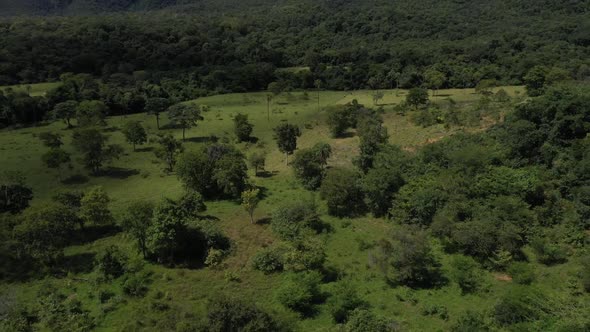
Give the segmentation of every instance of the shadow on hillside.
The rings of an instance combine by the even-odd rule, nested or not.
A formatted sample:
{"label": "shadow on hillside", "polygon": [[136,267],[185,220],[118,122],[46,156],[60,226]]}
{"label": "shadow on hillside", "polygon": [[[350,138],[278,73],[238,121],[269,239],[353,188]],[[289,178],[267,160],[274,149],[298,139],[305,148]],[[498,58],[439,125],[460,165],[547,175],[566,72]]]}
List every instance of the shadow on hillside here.
{"label": "shadow on hillside", "polygon": [[81,174],[75,174],[61,181],[63,183],[61,184],[70,185],[83,184],[88,182],[89,180],[90,179],[86,176]]}
{"label": "shadow on hillside", "polygon": [[140,148],[136,148],[136,151],[134,152],[150,152],[154,151],[154,147],[142,147]]}
{"label": "shadow on hillside", "polygon": [[270,224],[272,220],[271,219],[270,217],[265,217],[263,218],[255,219],[255,224],[260,225],[266,225]]}
{"label": "shadow on hillside", "polygon": [[259,171],[256,175],[256,177],[263,178],[268,178],[272,177],[278,173],[279,172],[275,171],[270,172],[265,170],[266,171]]}
{"label": "shadow on hillside", "polygon": [[115,225],[102,225],[100,226],[87,226],[82,229],[77,230],[79,231],[72,237],[71,245],[79,245],[92,242],[105,237],[110,236],[117,234],[121,230]]}
{"label": "shadow on hillside", "polygon": [[119,179],[125,179],[129,177],[134,175],[138,175],[140,172],[136,169],[131,169],[114,167],[110,167],[103,170],[99,173],[99,176],[109,177]]}
{"label": "shadow on hillside", "polygon": [[95,253],[82,253],[69,256],[65,256],[62,260],[61,264],[61,268],[64,270],[65,274],[70,273],[88,273],[92,271],[94,267]]}
{"label": "shadow on hillside", "polygon": [[185,139],[185,142],[200,143],[214,143],[215,141],[212,137],[208,136],[210,137],[189,137]]}

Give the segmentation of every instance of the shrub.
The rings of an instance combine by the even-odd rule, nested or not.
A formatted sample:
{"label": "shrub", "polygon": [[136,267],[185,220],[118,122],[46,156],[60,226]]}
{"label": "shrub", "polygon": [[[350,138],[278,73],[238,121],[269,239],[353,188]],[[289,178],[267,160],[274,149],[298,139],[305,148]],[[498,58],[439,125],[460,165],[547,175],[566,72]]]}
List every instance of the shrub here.
{"label": "shrub", "polygon": [[515,283],[520,284],[527,285],[532,283],[535,279],[535,272],[534,267],[530,264],[523,262],[515,262],[510,265],[507,271],[510,275]]}
{"label": "shrub", "polygon": [[514,286],[505,293],[495,305],[493,311],[494,318],[499,325],[505,326],[517,323],[532,321],[537,320],[550,311],[550,305],[547,298],[539,290],[525,286]]}
{"label": "shrub", "polygon": [[298,240],[290,244],[290,247],[284,255],[284,266],[285,270],[299,272],[297,271],[318,270],[322,269],[326,258],[324,243],[319,238],[308,236],[301,240]]}
{"label": "shrub", "polygon": [[352,170],[333,168],[328,171],[326,176],[322,183],[320,190],[321,197],[326,200],[328,207],[328,214],[339,217],[351,217],[360,215],[365,211],[364,194],[361,186],[360,177],[358,173]]}
{"label": "shrub", "polygon": [[304,272],[302,273],[298,273],[290,274],[285,277],[286,280],[282,283],[276,293],[277,299],[281,304],[290,309],[307,316],[313,313],[313,305],[321,300],[321,294],[318,286],[321,284],[322,276],[317,272]]}
{"label": "shrub", "polygon": [[298,238],[304,230],[309,229],[319,230],[322,224],[317,213],[315,204],[310,201],[295,201],[281,206],[272,214],[271,229],[283,239],[291,240]]}
{"label": "shrub", "polygon": [[452,276],[459,286],[463,294],[471,293],[475,291],[479,288],[482,281],[481,275],[479,271],[479,265],[472,258],[465,256],[455,256],[451,263],[452,269]]}
{"label": "shrub", "polygon": [[545,238],[536,238],[531,242],[531,246],[537,256],[537,260],[541,263],[548,265],[563,263],[567,260],[567,255],[565,249],[560,245],[556,243],[552,243]]}
{"label": "shrub", "polygon": [[258,308],[253,303],[235,299],[221,297],[213,300],[209,303],[207,317],[209,323],[206,330],[212,332],[241,331],[282,331],[281,326],[272,316]]}
{"label": "shrub", "polygon": [[252,267],[257,270],[264,272],[265,274],[269,274],[274,272],[283,271],[283,262],[284,248],[263,248],[256,253],[252,259]]}
{"label": "shrub", "polygon": [[438,316],[439,318],[444,320],[448,320],[449,316],[447,307],[443,305],[424,305],[422,309],[422,310],[421,314],[425,316]]}
{"label": "shrub", "polygon": [[223,260],[226,256],[226,252],[224,250],[216,249],[210,249],[205,260],[205,264],[210,267],[216,267],[220,266]]}
{"label": "shrub", "polygon": [[346,332],[384,332],[391,331],[388,322],[384,319],[377,317],[370,311],[366,309],[358,308],[349,313],[348,318],[346,325]]}
{"label": "shrub", "polygon": [[150,274],[145,271],[141,271],[141,272],[126,274],[123,279],[122,286],[123,292],[127,295],[137,297],[142,297],[146,294],[148,290],[148,286],[151,281]]}
{"label": "shrub", "polygon": [[484,332],[491,331],[489,324],[485,321],[483,315],[479,313],[472,311],[467,311],[461,316],[460,316],[456,323],[452,325],[451,330],[453,332],[473,332],[475,331],[480,332]]}
{"label": "shrub", "polygon": [[96,260],[96,264],[97,269],[101,276],[108,280],[117,278],[124,274],[127,260],[127,256],[116,246],[109,246],[103,251],[99,254]]}
{"label": "shrub", "polygon": [[347,321],[352,312],[356,309],[361,308],[366,306],[365,302],[361,300],[355,288],[347,282],[340,282],[335,288],[328,301],[330,313],[336,323],[343,323]]}

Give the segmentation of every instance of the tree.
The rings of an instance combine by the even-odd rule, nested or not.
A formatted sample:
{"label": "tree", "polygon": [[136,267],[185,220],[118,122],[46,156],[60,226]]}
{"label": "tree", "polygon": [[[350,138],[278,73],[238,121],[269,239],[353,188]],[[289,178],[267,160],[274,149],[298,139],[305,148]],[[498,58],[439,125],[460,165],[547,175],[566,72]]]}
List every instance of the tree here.
{"label": "tree", "polygon": [[255,175],[258,176],[259,172],[259,170],[264,170],[266,157],[264,153],[262,152],[254,152],[254,153],[250,155],[249,160],[250,165],[255,171]]}
{"label": "tree", "polygon": [[232,149],[216,161],[213,173],[213,179],[215,182],[219,192],[224,196],[235,198],[239,198],[241,194],[246,186],[246,179],[248,178],[247,171],[247,167],[243,156],[238,150]]}
{"label": "tree", "polygon": [[133,237],[136,241],[138,250],[142,253],[143,257],[147,258],[147,233],[152,221],[154,207],[153,203],[146,201],[133,201],[127,208],[126,212],[121,220],[121,225],[122,229]]}
{"label": "tree", "polygon": [[371,112],[370,113],[364,114],[359,118],[357,126],[357,132],[360,138],[360,154],[356,161],[356,163],[362,171],[366,173],[373,164],[373,159],[383,144],[387,143],[388,137],[387,129],[383,126],[383,122],[380,116]]}
{"label": "tree", "polygon": [[181,140],[177,140],[170,134],[166,134],[158,136],[158,141],[159,145],[154,152],[157,158],[162,160],[166,163],[168,172],[172,172],[176,164],[178,157],[184,150]]}
{"label": "tree", "polygon": [[173,262],[176,254],[183,248],[183,237],[187,232],[187,225],[184,216],[180,215],[178,212],[176,203],[170,200],[165,200],[155,207],[151,223],[146,232],[146,247],[149,254],[154,256],[158,262],[168,264]]}
{"label": "tree", "polygon": [[479,271],[479,264],[474,260],[470,257],[464,256],[455,256],[451,263],[452,269],[451,273],[453,278],[458,285],[462,292],[462,294],[466,294],[474,292],[480,287],[483,280],[481,275]]}
{"label": "tree", "polygon": [[69,101],[62,102],[55,105],[51,113],[51,117],[55,120],[59,119],[64,121],[67,125],[67,129],[72,127],[71,123],[71,119],[75,117],[77,112],[78,106],[78,102],[71,100],[67,100]]}
{"label": "tree", "polygon": [[323,226],[318,214],[316,204],[312,201],[302,200],[282,204],[272,213],[271,220],[271,228],[280,238],[291,241],[295,240],[306,233],[310,230],[317,232],[321,231]]}
{"label": "tree", "polygon": [[395,195],[405,182],[399,169],[392,167],[381,166],[369,169],[362,182],[362,186],[367,198],[369,211],[370,209],[374,216],[379,217],[386,215],[391,207],[393,196]]}
{"label": "tree", "polygon": [[98,100],[86,100],[79,103],[76,109],[76,115],[77,121],[79,126],[91,126],[104,125],[106,124],[105,120],[108,109],[106,105],[102,101]]}
{"label": "tree", "polygon": [[96,225],[106,225],[112,223],[114,219],[108,207],[111,200],[105,191],[99,185],[88,190],[81,199],[80,216],[84,222]]}
{"label": "tree", "polygon": [[411,106],[412,106],[416,109],[422,105],[424,105],[428,103],[428,93],[425,89],[419,88],[414,88],[409,91],[407,96],[406,97],[406,103]]}
{"label": "tree", "polygon": [[307,149],[299,150],[295,155],[292,165],[295,175],[303,184],[306,189],[313,190],[317,189],[320,186],[325,174],[325,166],[327,165],[327,161],[331,154],[331,148],[329,144],[325,143],[317,143],[314,147]]}
{"label": "tree", "polygon": [[298,126],[286,123],[274,128],[274,138],[277,142],[278,147],[281,152],[285,153],[285,164],[288,165],[288,155],[293,153],[297,147],[297,138],[301,136],[301,132]]}
{"label": "tree", "polygon": [[38,135],[38,137],[46,147],[53,148],[60,148],[63,144],[60,133],[58,134],[50,132],[43,132]]}
{"label": "tree", "polygon": [[378,105],[378,102],[383,99],[384,95],[385,94],[381,91],[374,91],[372,95],[373,105]]}
{"label": "tree", "polygon": [[133,150],[136,151],[136,145],[144,144],[147,140],[147,134],[144,128],[139,121],[131,121],[126,123],[122,129],[122,133],[123,133],[128,143],[133,144]]}
{"label": "tree", "polygon": [[249,141],[253,129],[253,125],[248,122],[248,115],[238,113],[234,118],[234,131],[237,138],[239,142]]}
{"label": "tree", "polygon": [[378,256],[379,265],[387,281],[391,283],[404,285],[415,288],[430,287],[439,284],[442,280],[439,260],[434,256],[426,232],[414,226],[404,226],[404,227],[392,233],[390,237],[382,240],[379,243]]}
{"label": "tree", "polygon": [[219,297],[211,301],[207,306],[208,310],[207,317],[208,321],[207,330],[213,332],[242,331],[275,331],[279,332],[282,331],[280,325],[272,316],[256,307],[253,303],[242,300]]}
{"label": "tree", "polygon": [[82,161],[85,167],[95,174],[99,173],[102,166],[105,162],[110,162],[114,159],[118,159],[124,150],[118,145],[106,145],[108,138],[97,129],[93,128],[77,129],[73,134],[73,145],[77,150],[83,154]]}
{"label": "tree", "polygon": [[387,332],[391,331],[390,327],[390,323],[386,320],[380,317],[376,317],[370,310],[362,308],[358,308],[349,313],[346,325],[346,332]]}
{"label": "tree", "polygon": [[243,192],[242,193],[242,205],[249,215],[251,220],[251,223],[254,224],[254,217],[253,219],[254,212],[258,205],[260,201],[260,190],[258,189],[250,189]]}
{"label": "tree", "polygon": [[445,78],[445,74],[437,70],[431,68],[427,70],[424,74],[427,86],[432,90],[434,97],[436,94],[436,90],[437,90],[442,87],[445,82],[446,76]]}
{"label": "tree", "polygon": [[29,206],[29,204],[33,197],[33,192],[31,188],[25,184],[25,177],[19,172],[4,172],[0,178],[2,182],[0,185],[0,213],[5,213],[18,214]]}
{"label": "tree", "polygon": [[173,125],[176,125],[182,127],[183,141],[185,140],[185,130],[191,128],[196,125],[197,121],[203,120],[200,107],[194,104],[178,104],[168,107],[168,116]]}
{"label": "tree", "polygon": [[[60,148],[52,148],[47,152],[42,155],[42,160],[46,167],[53,169],[59,169],[62,165],[70,162],[70,154]],[[61,170],[58,174],[58,179],[61,172]]]}
{"label": "tree", "polygon": [[350,217],[360,215],[365,211],[364,196],[361,186],[360,179],[360,175],[356,172],[352,170],[341,168],[333,168],[328,171],[326,176],[321,185],[320,190],[321,197],[326,200],[328,207],[328,214],[339,217]]}
{"label": "tree", "polygon": [[170,101],[166,98],[147,98],[145,106],[145,111],[149,114],[156,116],[157,127],[158,131],[160,128],[160,124],[159,122],[160,118],[160,114],[166,111],[170,105]]}
{"label": "tree", "polygon": [[283,281],[276,292],[277,300],[286,307],[299,313],[305,316],[309,316],[313,311],[313,305],[321,300],[321,293],[319,288],[322,278],[318,272],[313,271],[286,275],[284,283]]}
{"label": "tree", "polygon": [[99,274],[107,280],[115,279],[119,277],[124,274],[126,268],[127,260],[128,259],[124,252],[118,247],[111,245],[106,248],[97,255],[95,266],[99,273]]}
{"label": "tree", "polygon": [[542,66],[536,66],[531,68],[524,77],[524,81],[528,95],[532,97],[539,96],[544,92],[545,85],[546,81],[547,69]]}
{"label": "tree", "polygon": [[329,310],[335,322],[340,324],[346,322],[353,311],[366,306],[359,296],[357,290],[347,281],[338,283],[334,291],[328,301]]}
{"label": "tree", "polygon": [[45,265],[51,265],[63,254],[63,250],[69,242],[74,228],[74,224],[76,217],[74,213],[68,209],[64,209],[63,206],[56,204],[48,204],[32,210],[27,211],[23,216],[22,222],[14,228],[14,236],[23,252],[33,258],[38,260]]}

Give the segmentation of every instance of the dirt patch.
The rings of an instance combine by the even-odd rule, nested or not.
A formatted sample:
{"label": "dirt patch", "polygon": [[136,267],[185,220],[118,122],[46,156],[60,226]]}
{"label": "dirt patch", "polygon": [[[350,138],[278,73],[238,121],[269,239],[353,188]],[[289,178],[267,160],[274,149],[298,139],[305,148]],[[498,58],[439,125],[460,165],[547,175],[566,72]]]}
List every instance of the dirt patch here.
{"label": "dirt patch", "polygon": [[511,276],[504,273],[495,273],[494,276],[495,279],[501,281],[510,282],[512,281],[512,277]]}

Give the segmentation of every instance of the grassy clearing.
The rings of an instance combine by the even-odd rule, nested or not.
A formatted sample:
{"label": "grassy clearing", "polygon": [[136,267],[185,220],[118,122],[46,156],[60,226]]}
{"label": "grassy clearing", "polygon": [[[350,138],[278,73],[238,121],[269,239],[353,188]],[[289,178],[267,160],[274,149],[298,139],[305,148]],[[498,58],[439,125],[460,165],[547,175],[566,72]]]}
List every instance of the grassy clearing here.
{"label": "grassy clearing", "polygon": [[[104,318],[98,330],[129,330],[129,324],[140,321],[147,330],[152,321],[169,317],[156,315],[147,309],[154,293],[160,291],[170,296],[173,311],[178,314],[204,315],[208,298],[220,292],[253,299],[261,306],[281,316],[302,331],[326,331],[334,329],[325,305],[314,318],[302,320],[275,302],[274,290],[281,281],[281,275],[267,276],[250,268],[249,260],[257,250],[273,243],[275,239],[267,224],[250,225],[246,212],[235,202],[209,201],[207,214],[217,217],[222,228],[233,243],[233,252],[220,269],[170,269],[154,265],[148,266],[154,273],[150,292],[144,299],[131,299],[107,313],[102,312],[96,296],[97,288],[88,280],[89,268],[82,268],[64,278],[50,280],[69,294],[75,294],[95,316]],[[308,147],[319,141],[329,142],[335,150],[330,165],[349,165],[357,151],[358,141],[356,137],[332,140],[324,123],[325,112],[318,110],[316,94],[312,92],[307,97],[298,91],[274,99],[269,120],[265,93],[233,94],[203,98],[193,101],[211,107],[197,127],[187,131],[186,149],[196,149],[213,135],[232,140],[232,117],[239,112],[247,114],[255,126],[253,135],[259,139],[258,143],[240,144],[240,149],[247,155],[258,149],[268,151],[267,169],[273,176],[259,179],[250,174],[253,182],[267,189],[267,198],[261,204],[255,215],[257,219],[268,217],[275,207],[284,202],[312,196],[319,202],[317,195],[306,191],[293,179],[291,171],[284,163],[284,155],[279,153],[272,138],[272,128],[284,120],[299,124],[304,130],[299,142],[299,147]],[[327,265],[336,267],[347,275],[363,297],[378,313],[395,320],[410,330],[446,330],[464,309],[473,308],[488,309],[509,282],[495,279],[490,273],[486,275],[486,290],[483,294],[462,296],[454,283],[440,289],[412,291],[406,288],[392,288],[385,283],[377,270],[367,265],[370,250],[362,249],[361,243],[373,243],[395,227],[385,220],[366,217],[349,220],[341,220],[329,217],[324,214],[323,219],[334,227],[334,233],[326,235],[328,261]],[[158,200],[163,197],[177,197],[183,190],[175,176],[163,174],[161,164],[156,161],[150,143],[133,153],[117,129],[128,120],[141,120],[151,135],[156,135],[155,118],[141,113],[133,116],[108,118],[110,141],[127,147],[127,153],[112,166],[117,169],[110,176],[90,177],[76,163],[62,174],[46,170],[39,157],[46,150],[35,136],[44,131],[57,131],[64,136],[66,149],[70,149],[70,131],[61,123],[53,123],[47,126],[0,132],[0,170],[23,170],[35,192],[34,205],[49,199],[58,188],[83,189],[93,185],[102,185],[113,199],[112,210],[119,216],[130,201],[137,199]],[[410,148],[453,134],[454,130],[446,130],[441,125],[425,128],[414,126],[408,118],[391,112],[389,107],[403,99],[404,91],[386,91],[381,104],[386,104],[384,118],[392,143]],[[122,233],[90,243],[68,248],[65,255],[82,263],[76,266],[90,266],[95,252],[111,243],[130,248],[130,242]],[[554,267],[538,266],[539,286],[551,293],[566,292],[567,285],[558,281],[572,274],[570,263]],[[345,103],[355,99],[367,105],[372,105],[371,91],[351,92],[320,92],[320,106]],[[34,301],[37,290],[45,285],[45,281],[32,281],[25,284],[2,284],[1,289],[14,289],[25,302]],[[465,103],[475,102],[479,97],[469,90],[439,90],[437,100],[450,97]],[[433,316],[423,316],[421,312],[424,305],[445,305],[449,311],[449,321]],[[224,277],[227,270],[236,273],[240,282],[227,282]],[[78,183],[63,184],[61,180],[78,174]],[[120,294],[119,284],[98,286]],[[514,95],[523,88],[508,86],[507,91]],[[449,257],[439,252],[447,269]],[[181,136],[180,130],[163,129],[177,136]],[[329,290],[332,285],[327,283],[324,290]],[[321,212],[326,208],[320,204]]]}
{"label": "grassy clearing", "polygon": [[61,84],[60,82],[48,82],[46,83],[27,84],[23,84],[8,86],[4,86],[0,87],[0,91],[6,91],[10,89],[16,92],[28,92],[32,96],[43,96],[50,90],[55,88]]}

